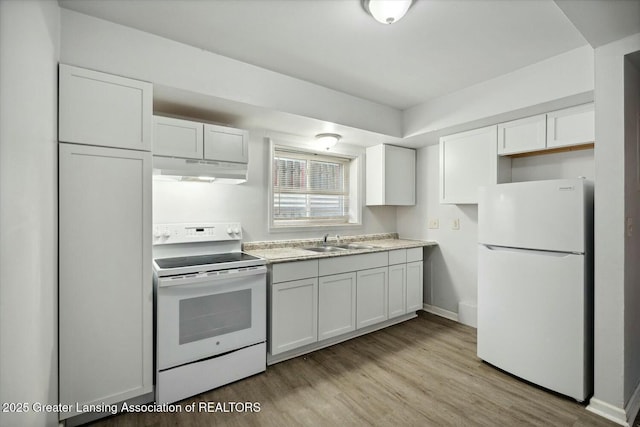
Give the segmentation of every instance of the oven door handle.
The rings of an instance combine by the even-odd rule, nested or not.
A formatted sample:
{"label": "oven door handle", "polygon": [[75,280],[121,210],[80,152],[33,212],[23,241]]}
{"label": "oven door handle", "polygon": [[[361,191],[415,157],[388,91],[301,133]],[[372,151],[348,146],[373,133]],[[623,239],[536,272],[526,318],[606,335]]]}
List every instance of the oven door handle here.
{"label": "oven door handle", "polygon": [[187,285],[196,285],[205,282],[210,282],[214,281],[235,279],[249,276],[253,276],[262,274],[266,274],[267,270],[266,266],[260,266],[256,267],[252,267],[239,269],[223,270],[220,272],[209,272],[193,274],[182,276],[166,277],[158,279],[158,287],[182,286]]}

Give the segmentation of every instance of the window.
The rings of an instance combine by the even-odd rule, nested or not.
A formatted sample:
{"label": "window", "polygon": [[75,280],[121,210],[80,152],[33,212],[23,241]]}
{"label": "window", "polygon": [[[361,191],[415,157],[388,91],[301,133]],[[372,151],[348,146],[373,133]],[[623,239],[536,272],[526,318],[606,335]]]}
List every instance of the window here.
{"label": "window", "polygon": [[353,204],[358,205],[352,199],[350,180],[354,159],[348,157],[300,151],[287,147],[275,146],[273,152],[271,213],[272,227],[287,227],[348,224],[353,223],[352,218]]}

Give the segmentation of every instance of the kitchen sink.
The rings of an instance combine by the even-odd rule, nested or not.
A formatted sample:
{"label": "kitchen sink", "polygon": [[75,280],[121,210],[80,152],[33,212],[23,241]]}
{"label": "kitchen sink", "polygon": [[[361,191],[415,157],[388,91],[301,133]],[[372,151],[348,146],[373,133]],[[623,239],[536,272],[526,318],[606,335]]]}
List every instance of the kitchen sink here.
{"label": "kitchen sink", "polygon": [[354,243],[350,243],[348,244],[340,245],[336,245],[336,247],[346,249],[371,249],[375,248],[375,246],[363,244]]}
{"label": "kitchen sink", "polygon": [[347,250],[347,248],[340,247],[334,246],[320,246],[316,247],[308,247],[302,248],[309,251],[320,252],[335,252]]}

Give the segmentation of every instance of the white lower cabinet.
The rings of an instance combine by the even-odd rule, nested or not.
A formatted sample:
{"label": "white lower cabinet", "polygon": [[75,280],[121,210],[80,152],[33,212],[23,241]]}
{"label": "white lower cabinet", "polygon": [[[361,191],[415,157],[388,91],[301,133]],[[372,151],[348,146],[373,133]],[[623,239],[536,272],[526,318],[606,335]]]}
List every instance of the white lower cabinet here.
{"label": "white lower cabinet", "polygon": [[318,291],[318,340],[327,339],[356,330],[356,272],[320,277]]}
{"label": "white lower cabinet", "polygon": [[417,261],[406,264],[407,281],[406,290],[406,313],[423,309],[423,261]]}
{"label": "white lower cabinet", "polygon": [[318,341],[318,334],[317,310],[318,306],[318,277],[304,279],[272,284],[271,293],[271,326],[270,353],[274,355]]}
{"label": "white lower cabinet", "polygon": [[[422,309],[422,257],[423,247],[414,248],[273,264],[271,268],[269,331],[269,354],[273,356],[306,346],[311,351],[315,348],[312,344],[335,338],[353,335],[354,331],[381,323]],[[287,353],[271,360],[287,358]]]}
{"label": "white lower cabinet", "polygon": [[388,318],[396,317],[406,313],[406,302],[407,268],[406,264],[389,265],[388,305]]}
{"label": "white lower cabinet", "polygon": [[356,309],[357,319],[357,329],[381,322],[387,319],[388,288],[388,267],[382,267],[357,272],[357,289],[356,293],[357,299]]}

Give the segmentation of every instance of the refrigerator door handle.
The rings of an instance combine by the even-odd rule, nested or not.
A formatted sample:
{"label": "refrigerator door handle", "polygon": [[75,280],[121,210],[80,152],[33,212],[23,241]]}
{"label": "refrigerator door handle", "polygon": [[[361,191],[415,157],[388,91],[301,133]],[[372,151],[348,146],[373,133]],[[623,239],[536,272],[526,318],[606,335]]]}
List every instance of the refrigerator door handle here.
{"label": "refrigerator door handle", "polygon": [[577,252],[569,252],[553,251],[543,250],[527,249],[511,247],[482,244],[481,245],[492,251],[500,251],[517,252],[525,254],[533,254],[543,256],[557,257],[560,258],[569,256],[574,255],[584,255],[583,253]]}

